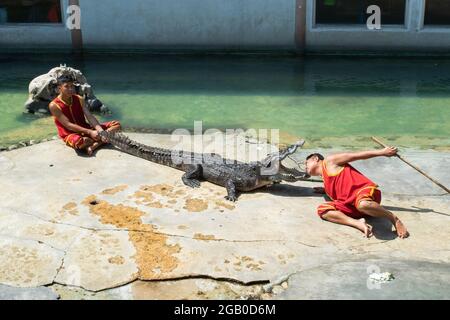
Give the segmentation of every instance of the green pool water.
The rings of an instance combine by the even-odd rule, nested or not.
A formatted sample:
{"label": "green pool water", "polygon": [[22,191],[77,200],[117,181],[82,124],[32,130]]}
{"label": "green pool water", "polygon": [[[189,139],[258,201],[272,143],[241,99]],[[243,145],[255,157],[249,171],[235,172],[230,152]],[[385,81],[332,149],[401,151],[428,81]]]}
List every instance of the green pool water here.
{"label": "green pool water", "polygon": [[450,150],[450,60],[438,59],[319,57],[308,58],[263,56],[122,56],[116,55],[106,56],[92,55],[80,60],[61,55],[0,55],[0,145],[10,145],[19,141],[49,137],[56,133],[52,120],[23,114],[29,80],[62,62],[82,70],[99,98],[112,110],[113,115],[101,120],[119,119],[126,128],[170,131],[179,128],[192,129],[195,120],[203,120],[203,128],[280,129],[282,142],[303,136],[311,147],[326,147],[338,145],[348,147],[373,147],[370,136],[379,136],[399,146]]}

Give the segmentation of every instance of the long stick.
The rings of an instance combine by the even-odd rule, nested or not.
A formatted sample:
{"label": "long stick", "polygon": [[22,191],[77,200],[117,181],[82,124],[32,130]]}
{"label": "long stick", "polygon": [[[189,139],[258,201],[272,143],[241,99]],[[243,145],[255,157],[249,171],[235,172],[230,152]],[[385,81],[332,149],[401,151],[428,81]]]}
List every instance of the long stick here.
{"label": "long stick", "polygon": [[[419,168],[409,162],[399,154],[396,154],[397,157],[404,162],[416,170],[430,180],[448,193],[450,193],[450,189],[449,189],[431,177],[426,173]],[[375,137],[371,137],[373,138],[371,139],[380,145],[386,148],[388,146]]]}

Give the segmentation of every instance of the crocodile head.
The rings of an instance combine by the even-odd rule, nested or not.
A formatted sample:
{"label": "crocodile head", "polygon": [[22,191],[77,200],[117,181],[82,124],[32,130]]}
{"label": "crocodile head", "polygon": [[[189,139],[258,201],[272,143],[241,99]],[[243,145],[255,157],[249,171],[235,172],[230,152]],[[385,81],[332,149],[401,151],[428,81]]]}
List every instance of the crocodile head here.
{"label": "crocodile head", "polygon": [[284,165],[283,162],[288,157],[296,152],[298,148],[300,148],[304,145],[305,141],[304,140],[300,140],[284,149],[274,153],[268,155],[265,159],[261,161],[261,178],[269,181],[274,183],[278,183],[282,181],[286,181],[293,182],[300,180],[304,180],[310,177],[306,172],[304,172],[295,168],[289,168]]}

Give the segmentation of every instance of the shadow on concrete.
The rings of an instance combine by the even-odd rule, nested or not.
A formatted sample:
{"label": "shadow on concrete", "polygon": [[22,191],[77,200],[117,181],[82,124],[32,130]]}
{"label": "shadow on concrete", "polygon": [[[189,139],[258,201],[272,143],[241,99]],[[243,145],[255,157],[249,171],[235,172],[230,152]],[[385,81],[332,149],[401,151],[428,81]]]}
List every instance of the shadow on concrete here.
{"label": "shadow on concrete", "polygon": [[322,194],[318,194],[314,192],[313,188],[307,187],[296,186],[280,183],[282,184],[275,184],[266,188],[256,189],[250,193],[269,193],[277,196],[292,197],[322,197]]}
{"label": "shadow on concrete", "polygon": [[76,152],[77,156],[85,158],[90,158],[95,157],[95,153],[98,151],[96,150],[92,156],[88,156],[86,152],[81,150],[73,150]]}
{"label": "shadow on concrete", "polygon": [[391,223],[388,219],[380,218],[368,217],[366,219],[369,224],[372,225],[373,229],[373,234],[376,239],[381,240],[393,240],[397,238],[398,237],[394,230],[393,231],[393,227]]}
{"label": "shadow on concrete", "polygon": [[74,149],[74,150],[79,157],[88,158],[95,158],[97,153],[103,149],[116,150],[120,151],[120,150],[111,145],[107,144],[106,144],[95,150],[93,154],[90,157],[85,151]]}
{"label": "shadow on concrete", "polygon": [[429,208],[421,208],[414,206],[411,207],[415,209],[408,208],[404,208],[392,206],[382,206],[385,208],[390,211],[399,211],[403,212],[420,213],[434,213],[447,216],[450,216],[450,214],[437,211],[434,210]]}

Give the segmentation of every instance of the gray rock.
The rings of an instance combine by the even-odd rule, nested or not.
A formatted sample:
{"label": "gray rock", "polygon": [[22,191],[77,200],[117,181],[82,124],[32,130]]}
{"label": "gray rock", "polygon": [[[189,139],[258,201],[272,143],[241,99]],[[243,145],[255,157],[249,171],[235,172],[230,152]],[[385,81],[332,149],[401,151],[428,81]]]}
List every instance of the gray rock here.
{"label": "gray rock", "polygon": [[60,297],[49,288],[45,287],[25,288],[21,288],[8,286],[0,284],[0,300],[56,300]]}
{"label": "gray rock", "polygon": [[82,96],[87,96],[87,106],[92,111],[105,113],[110,113],[108,108],[99,100],[95,96],[92,88],[83,74],[78,70],[61,65],[52,69],[47,73],[39,76],[35,78],[30,82],[28,87],[29,97],[25,104],[25,109],[27,113],[31,113],[38,116],[46,116],[49,114],[48,105],[58,94],[56,87],[57,78],[63,75],[68,76],[75,80],[78,84],[76,89],[78,94]]}
{"label": "gray rock", "polygon": [[22,142],[24,141],[20,142],[19,141],[19,145],[22,147],[27,147],[28,146],[27,142]]}
{"label": "gray rock", "polygon": [[8,147],[8,151],[10,151],[20,148],[16,145],[12,145]]}
{"label": "gray rock", "polygon": [[29,145],[35,145],[37,142],[34,140],[30,140],[29,143]]}
{"label": "gray rock", "polygon": [[[100,108],[100,112],[105,115],[107,114],[110,115],[112,114],[112,112],[107,106],[103,105]],[[94,108],[93,110],[95,110]]]}

